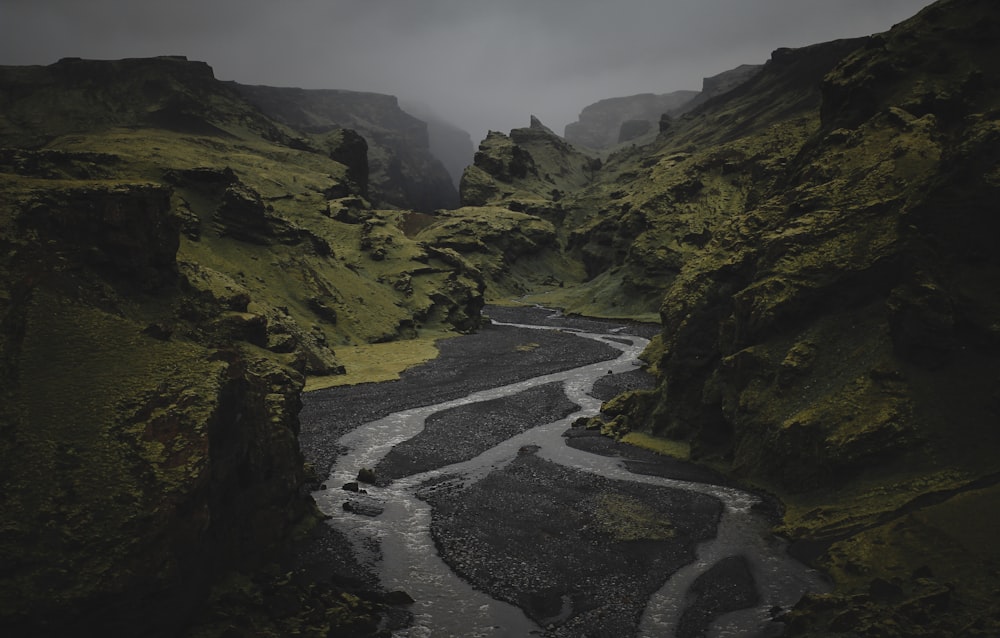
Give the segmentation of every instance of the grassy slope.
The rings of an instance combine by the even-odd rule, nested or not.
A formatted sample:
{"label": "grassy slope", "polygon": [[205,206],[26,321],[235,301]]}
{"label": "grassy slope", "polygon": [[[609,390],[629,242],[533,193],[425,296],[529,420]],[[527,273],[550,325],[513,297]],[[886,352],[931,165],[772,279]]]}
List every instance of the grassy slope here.
{"label": "grassy slope", "polygon": [[643,183],[650,192],[685,173],[676,166],[688,162],[686,174],[700,184],[671,207],[672,224],[684,219],[690,205],[711,239],[683,257],[663,303],[664,338],[658,358],[663,384],[645,423],[660,433],[693,441],[695,452],[781,494],[788,506],[783,530],[804,542],[795,546],[832,574],[840,589],[833,597],[807,601],[791,622],[795,632],[810,636],[824,631],[887,635],[988,635],[998,627],[997,611],[985,593],[998,587],[995,545],[974,542],[998,531],[996,518],[975,513],[996,502],[998,432],[995,427],[996,336],[998,267],[982,234],[992,235],[996,223],[989,212],[996,185],[990,169],[998,95],[992,67],[999,16],[985,2],[944,3],[849,55],[824,81],[824,92],[768,94],[764,83],[781,73],[781,63],[801,74],[803,65],[783,56],[727,104],[709,105],[666,136]]}
{"label": "grassy slope", "polygon": [[[175,629],[199,606],[214,578],[234,566],[253,566],[309,508],[299,489],[305,477],[295,435],[303,373],[338,372],[335,348],[417,336],[427,327],[429,339],[475,327],[482,298],[477,272],[455,253],[411,240],[403,231],[408,213],[372,210],[345,185],[346,169],[307,140],[263,117],[213,80],[206,66],[177,59],[113,62],[68,61],[48,68],[0,68],[5,107],[0,115],[0,234],[2,282],[0,286],[0,421],[4,511],[0,547],[5,565],[0,623],[12,630],[59,634],[67,623],[111,633],[134,633],[149,624]],[[317,627],[349,622],[334,599]]]}
{"label": "grassy slope", "polygon": [[[996,517],[976,512],[995,509],[998,435],[996,399],[1000,268],[995,257],[996,139],[1000,91],[995,69],[1000,17],[987,1],[953,0],[939,3],[884,35],[776,53],[762,74],[678,120],[652,146],[616,153],[588,182],[547,197],[556,168],[534,158],[532,143],[493,135],[480,149],[491,157],[467,172],[462,196],[553,222],[558,252],[541,253],[532,263],[541,270],[565,257],[583,266],[576,278],[545,286],[543,276],[521,281],[532,300],[591,315],[643,316],[658,309],[665,331],[646,354],[662,379],[657,391],[619,402],[615,408],[634,428],[681,441],[694,456],[778,493],[788,505],[782,530],[800,541],[795,550],[831,573],[840,587],[834,596],[806,601],[792,617],[792,630],[806,636],[829,632],[893,635],[991,635],[1000,621],[987,593],[998,588],[995,544],[975,542],[998,532]],[[518,265],[507,263],[487,278],[509,283]]]}

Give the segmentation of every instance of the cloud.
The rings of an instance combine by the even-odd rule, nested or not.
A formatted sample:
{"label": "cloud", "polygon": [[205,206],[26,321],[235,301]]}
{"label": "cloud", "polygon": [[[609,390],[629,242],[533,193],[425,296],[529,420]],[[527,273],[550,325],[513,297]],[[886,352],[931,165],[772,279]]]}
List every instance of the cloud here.
{"label": "cloud", "polygon": [[180,0],[158,4],[121,0],[4,0],[0,6],[0,64],[48,64],[62,57],[115,58],[175,54],[209,62],[219,78],[261,84],[374,91],[428,104],[444,117],[482,139],[487,129],[502,130],[525,125],[533,113],[558,132],[588,104],[604,97],[700,88],[701,79],[744,63],[763,63],[773,49],[879,32],[919,11],[929,0],[619,0],[397,0],[287,0],[281,3],[259,0]]}

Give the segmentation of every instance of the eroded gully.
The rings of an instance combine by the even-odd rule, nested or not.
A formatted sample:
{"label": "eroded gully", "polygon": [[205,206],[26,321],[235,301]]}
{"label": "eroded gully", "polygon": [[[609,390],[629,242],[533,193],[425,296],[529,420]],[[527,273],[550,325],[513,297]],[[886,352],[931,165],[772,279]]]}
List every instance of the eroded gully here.
{"label": "eroded gully", "polygon": [[[336,442],[347,452],[336,459],[327,483],[334,488],[313,494],[332,525],[351,539],[356,555],[376,565],[384,588],[405,591],[414,598],[412,627],[395,633],[398,638],[439,637],[486,637],[544,635],[574,635],[569,629],[560,633],[560,624],[574,613],[571,598],[566,594],[561,612],[543,620],[544,628],[517,607],[489,596],[459,577],[439,555],[431,530],[432,509],[427,495],[438,489],[464,489],[501,470],[526,450],[549,462],[616,481],[691,492],[717,499],[722,505],[714,537],[697,545],[696,558],[670,574],[661,574],[662,585],[646,599],[637,627],[627,634],[653,638],[679,635],[682,615],[692,600],[692,585],[721,560],[739,555],[753,576],[755,604],[713,615],[707,627],[707,636],[775,635],[781,628],[771,621],[775,610],[790,608],[804,592],[825,590],[821,576],[789,557],[782,542],[770,534],[767,518],[753,508],[759,497],[730,487],[634,473],[626,469],[622,459],[590,453],[567,445],[563,435],[578,417],[597,415],[601,402],[589,394],[597,378],[634,371],[647,340],[632,335],[573,332],[578,338],[602,341],[621,352],[616,358],[477,392],[438,404],[399,411],[351,430]],[[554,422],[542,423],[489,448],[473,458],[395,480],[385,487],[364,486],[368,494],[360,497],[376,515],[361,515],[344,509],[345,493],[336,488],[356,480],[361,468],[374,468],[394,447],[419,435],[428,417],[463,406],[509,397],[550,383],[561,383],[567,398],[579,409]],[[560,328],[522,324],[499,324],[543,330]],[[540,556],[546,552],[545,546],[536,548]]]}

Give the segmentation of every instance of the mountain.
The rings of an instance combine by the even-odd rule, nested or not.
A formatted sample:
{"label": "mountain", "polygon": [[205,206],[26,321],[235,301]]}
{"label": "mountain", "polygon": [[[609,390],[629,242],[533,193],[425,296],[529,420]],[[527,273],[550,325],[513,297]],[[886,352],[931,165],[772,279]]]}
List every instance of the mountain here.
{"label": "mountain", "polygon": [[[605,404],[606,431],[647,433],[680,443],[690,457],[779,496],[785,505],[780,529],[796,555],[829,573],[837,589],[829,595],[810,595],[784,617],[790,635],[996,635],[1000,624],[992,593],[999,589],[995,543],[1000,482],[997,387],[1000,364],[1000,261],[996,250],[1000,114],[1000,12],[986,0],[941,0],[883,34],[776,51],[762,69],[738,85],[663,123],[649,145],[623,149],[583,172],[581,152],[533,128],[488,136],[463,180],[463,200],[530,215],[520,223],[547,224],[545,249],[517,258],[475,256],[490,290],[524,289],[524,300],[583,314],[658,318],[663,331],[644,355],[658,377],[657,389],[632,393]],[[483,223],[473,208],[464,232],[473,238]],[[463,236],[457,210],[449,221],[449,234]]]}
{"label": "mountain", "polygon": [[655,130],[658,122],[663,114],[676,114],[682,111],[685,105],[699,94],[695,91],[677,91],[666,94],[657,94],[647,93],[630,96],[605,99],[585,107],[579,115],[577,121],[566,125],[564,135],[566,141],[577,146],[595,150],[609,149]]}
{"label": "mountain", "polygon": [[762,65],[745,64],[730,70],[704,79],[702,91],[677,91],[660,95],[649,93],[606,99],[585,107],[578,117],[578,121],[568,124],[565,128],[565,140],[574,145],[595,151],[606,151],[627,143],[644,145],[652,141],[658,132],[661,124],[685,113],[713,98],[729,91],[749,80],[761,69]]}
{"label": "mountain", "polygon": [[[412,211],[374,209],[368,200],[367,142],[355,132],[323,125],[319,131],[298,131],[267,117],[233,85],[217,81],[208,65],[175,57],[110,61],[67,59],[47,67],[0,67],[0,426],[0,528],[0,630],[7,635],[178,635],[205,605],[212,587],[252,571],[316,515],[297,438],[304,377],[344,373],[336,347],[408,338],[424,328],[469,332],[478,326],[483,282],[477,270],[452,250],[408,237]],[[410,117],[414,139],[426,134],[422,124]]]}
{"label": "mountain", "polygon": [[702,89],[692,100],[685,104],[684,110],[690,110],[713,98],[729,91],[748,81],[762,69],[764,65],[752,64],[744,64],[732,69],[703,79]]}
{"label": "mountain", "polygon": [[[460,180],[461,207],[434,215],[373,208],[367,137],[335,126],[310,95],[277,122],[201,64],[175,58],[105,62],[66,60],[51,67],[0,68],[0,468],[3,508],[0,620],[6,633],[167,633],[182,626],[236,564],[255,565],[310,514],[295,428],[303,376],[337,372],[339,345],[407,338],[424,326],[475,331],[484,299],[557,305],[568,313],[656,320],[662,329],[643,356],[657,384],[607,401],[595,425],[622,439],[651,441],[775,497],[777,526],[795,556],[828,574],[834,589],[778,611],[789,635],[998,636],[1000,447],[1000,265],[996,203],[1000,197],[1000,13],[991,0],[940,0],[884,34],[775,51],[763,67],[682,114],[660,119],[647,144],[628,144],[604,158],[561,139],[534,117],[526,128],[488,133]],[[367,602],[333,584],[331,596],[369,614]],[[246,577],[226,592],[249,599],[261,587]],[[271,602],[280,611],[296,578],[286,577]],[[321,630],[346,633],[330,613]]]}
{"label": "mountain", "polygon": [[[350,129],[361,135],[368,145],[370,195],[375,206],[388,206],[430,213],[439,209],[456,207],[457,192],[447,169],[433,152],[429,124],[400,109],[396,96],[340,90],[311,90],[262,86],[250,86],[233,83],[235,90],[270,117],[300,131],[319,134],[336,129]],[[435,146],[455,133],[436,122],[433,126]]]}

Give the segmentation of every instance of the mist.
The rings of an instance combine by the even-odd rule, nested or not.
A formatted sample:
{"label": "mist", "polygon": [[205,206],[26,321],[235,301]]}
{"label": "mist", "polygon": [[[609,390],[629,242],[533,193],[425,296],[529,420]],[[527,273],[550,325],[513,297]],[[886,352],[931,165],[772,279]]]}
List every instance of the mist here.
{"label": "mist", "polygon": [[774,49],[882,32],[931,3],[927,0],[627,0],[614,3],[594,0],[421,0],[293,0],[283,3],[227,0],[181,1],[155,4],[108,0],[0,0],[0,65],[50,64],[63,57],[110,59],[179,54],[211,64],[218,78],[252,84],[367,91],[397,95],[401,101],[425,104],[441,118],[463,128],[478,142],[489,131],[527,126],[532,113],[559,134],[586,105],[607,97],[701,89],[701,79],[738,66],[765,62]]}

